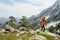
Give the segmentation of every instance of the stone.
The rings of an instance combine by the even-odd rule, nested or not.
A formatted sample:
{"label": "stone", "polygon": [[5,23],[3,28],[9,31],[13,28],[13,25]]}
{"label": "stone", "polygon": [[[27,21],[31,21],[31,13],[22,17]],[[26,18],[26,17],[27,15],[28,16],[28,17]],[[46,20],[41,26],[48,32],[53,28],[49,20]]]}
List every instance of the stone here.
{"label": "stone", "polygon": [[4,33],[5,31],[5,29],[1,29],[0,32],[0,33]]}
{"label": "stone", "polygon": [[11,27],[10,30],[12,32],[14,32],[14,28]]}
{"label": "stone", "polygon": [[22,40],[22,38],[18,38],[20,39],[16,39],[18,40]]}
{"label": "stone", "polygon": [[22,34],[26,33],[26,31],[21,31],[18,33]]}
{"label": "stone", "polygon": [[24,27],[20,27],[19,30],[22,31],[26,31],[28,29]]}
{"label": "stone", "polygon": [[29,30],[29,33],[33,34],[37,33],[33,30]]}
{"label": "stone", "polygon": [[14,30],[19,33],[20,31],[17,29]]}
{"label": "stone", "polygon": [[32,40],[47,40],[45,37],[37,35],[36,35],[31,38],[29,39]]}
{"label": "stone", "polygon": [[13,32],[14,30],[14,28],[9,25],[6,25],[5,27],[6,31],[8,31]]}
{"label": "stone", "polygon": [[19,36],[21,34],[17,33],[16,36]]}
{"label": "stone", "polygon": [[40,29],[37,29],[35,32],[38,33],[36,32],[40,32]]}

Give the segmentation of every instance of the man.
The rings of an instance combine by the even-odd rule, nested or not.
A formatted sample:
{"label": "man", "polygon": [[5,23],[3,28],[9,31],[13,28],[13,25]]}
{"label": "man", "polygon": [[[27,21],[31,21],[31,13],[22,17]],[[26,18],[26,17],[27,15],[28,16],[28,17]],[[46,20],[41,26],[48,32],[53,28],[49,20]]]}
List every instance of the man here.
{"label": "man", "polygon": [[41,31],[43,30],[43,33],[45,31],[45,27],[46,23],[45,17],[44,16],[41,22],[41,28],[42,26]]}

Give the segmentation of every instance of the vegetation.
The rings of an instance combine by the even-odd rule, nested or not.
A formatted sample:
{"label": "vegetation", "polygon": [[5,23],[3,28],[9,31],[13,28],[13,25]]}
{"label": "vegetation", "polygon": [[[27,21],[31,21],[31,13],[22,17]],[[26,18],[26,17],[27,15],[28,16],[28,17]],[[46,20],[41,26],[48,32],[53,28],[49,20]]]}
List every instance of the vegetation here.
{"label": "vegetation", "polygon": [[[14,28],[17,29],[20,27],[32,28],[31,27],[31,25],[28,20],[25,16],[22,16],[21,20],[17,25],[16,22],[17,22],[15,17],[11,16],[9,18],[10,20],[5,23],[5,24],[9,25]],[[18,24],[19,24],[19,25],[18,26]]]}
{"label": "vegetation", "polygon": [[35,34],[26,33],[18,36],[15,35],[18,33],[15,32],[13,33],[12,33],[4,35],[0,35],[0,40],[17,40],[21,38],[23,39],[21,40],[29,40],[32,36],[36,35],[40,35],[46,37],[47,39],[48,40],[54,40],[54,37],[50,36],[51,35],[43,34],[39,33]]}
{"label": "vegetation", "polygon": [[16,22],[16,19],[12,16],[8,17],[10,18],[10,22]]}
{"label": "vegetation", "polygon": [[10,20],[5,23],[7,24],[14,28],[17,28],[16,21],[15,17],[11,16],[9,18]]}
{"label": "vegetation", "polygon": [[43,34],[38,32],[38,33],[36,34],[41,35],[47,38],[47,40],[55,40],[54,37],[51,36],[47,34]]}
{"label": "vegetation", "polygon": [[1,23],[0,25],[1,27]]}
{"label": "vegetation", "polygon": [[56,27],[51,26],[49,29],[50,32],[54,33],[55,31],[54,32],[55,28]]}
{"label": "vegetation", "polygon": [[[54,37],[51,36],[47,34],[43,34],[39,32],[35,34],[25,33],[21,35],[17,36],[16,37],[17,33],[15,32],[13,33],[6,34],[4,35],[0,35],[0,40],[17,40],[21,38],[23,39],[21,40],[28,40],[33,36],[37,34],[38,35],[40,35],[46,37],[47,40],[55,40]],[[28,20],[25,16],[22,16],[21,20],[18,24],[20,25],[17,26],[15,17],[11,16],[9,18],[10,20],[5,23],[16,29],[22,27],[31,28],[31,25]],[[56,24],[56,27],[51,26],[49,29],[50,32],[55,33],[60,35],[60,32],[57,31],[60,30],[60,22],[57,26]],[[32,25],[35,26],[37,25],[38,27],[37,23],[39,22],[36,22]],[[48,22],[50,21],[49,19]],[[35,20],[36,20],[36,19],[35,18]]]}
{"label": "vegetation", "polygon": [[21,26],[28,28],[32,27],[31,26],[28,20],[25,16],[22,16],[21,22],[18,23],[20,24],[19,27],[23,27]]}
{"label": "vegetation", "polygon": [[51,26],[49,29],[49,31],[53,33],[55,33],[59,35],[60,35],[60,23],[57,23],[59,24],[55,26],[57,27]]}

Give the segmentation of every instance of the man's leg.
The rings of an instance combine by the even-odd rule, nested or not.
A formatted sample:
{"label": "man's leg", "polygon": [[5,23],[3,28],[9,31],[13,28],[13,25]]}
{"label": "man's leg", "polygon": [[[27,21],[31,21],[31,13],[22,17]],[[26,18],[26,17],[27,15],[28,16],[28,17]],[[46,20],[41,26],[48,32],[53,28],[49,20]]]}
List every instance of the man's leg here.
{"label": "man's leg", "polygon": [[45,32],[45,26],[43,26],[43,32]]}
{"label": "man's leg", "polygon": [[41,32],[43,30],[43,26],[41,26]]}

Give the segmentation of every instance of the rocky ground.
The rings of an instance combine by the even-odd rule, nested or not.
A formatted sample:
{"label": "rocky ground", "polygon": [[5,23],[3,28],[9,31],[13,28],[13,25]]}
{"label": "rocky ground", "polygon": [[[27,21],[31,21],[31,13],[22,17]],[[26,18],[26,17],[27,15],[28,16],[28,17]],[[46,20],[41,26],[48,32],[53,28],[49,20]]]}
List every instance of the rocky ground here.
{"label": "rocky ground", "polygon": [[43,32],[39,31],[41,32],[35,31],[28,32],[24,31],[20,31],[22,32],[17,33],[19,32],[8,33],[10,34],[4,34],[4,33],[0,35],[0,40],[60,40],[60,36],[57,35],[53,33],[47,32],[48,31]]}
{"label": "rocky ground", "polygon": [[41,36],[38,35],[36,35],[32,37],[28,40],[48,40],[46,38],[40,35]]}
{"label": "rocky ground", "polygon": [[[60,40],[60,36],[56,34],[52,33],[51,33],[47,30],[44,32],[40,31],[40,29],[35,30],[24,28],[26,27],[22,27],[18,29],[11,28],[13,27],[6,26],[6,28],[5,29],[1,29],[0,32],[0,40]],[[7,29],[9,30],[6,30]],[[22,29],[23,29],[23,30],[22,31]]]}

